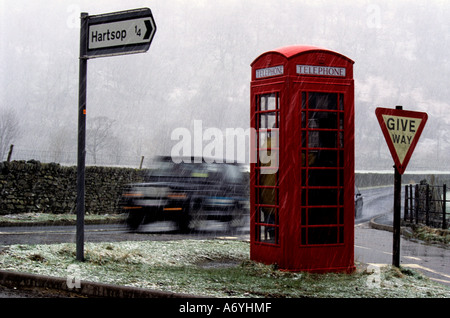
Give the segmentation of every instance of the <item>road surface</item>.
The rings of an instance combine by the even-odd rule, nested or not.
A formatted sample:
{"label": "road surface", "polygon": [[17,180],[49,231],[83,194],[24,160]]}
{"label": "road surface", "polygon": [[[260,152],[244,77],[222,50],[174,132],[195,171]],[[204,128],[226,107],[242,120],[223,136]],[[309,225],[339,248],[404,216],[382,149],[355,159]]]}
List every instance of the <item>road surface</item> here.
{"label": "road surface", "polygon": [[[367,221],[377,216],[384,214],[383,221],[392,222],[393,204],[393,187],[383,187],[383,188],[361,189],[364,200],[363,216],[359,219],[355,220],[355,261],[368,264],[385,265],[392,265],[393,238],[393,233],[388,231],[378,230],[370,228]],[[400,243],[400,265],[406,267],[418,270],[427,276],[439,282],[450,286],[450,249],[435,245],[431,245],[407,240],[402,237]]]}

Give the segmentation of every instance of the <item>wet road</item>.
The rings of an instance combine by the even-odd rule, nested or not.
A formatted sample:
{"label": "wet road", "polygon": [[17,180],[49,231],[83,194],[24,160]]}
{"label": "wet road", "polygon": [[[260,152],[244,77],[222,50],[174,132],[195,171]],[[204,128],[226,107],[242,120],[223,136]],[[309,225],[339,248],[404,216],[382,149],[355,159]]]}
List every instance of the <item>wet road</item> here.
{"label": "wet road", "polygon": [[[429,245],[408,240],[401,238],[400,247],[400,266],[417,270],[436,281],[444,284],[450,286],[450,249],[443,248],[436,245]],[[355,261],[368,264],[374,264],[378,266],[388,265],[392,265],[393,236],[392,232],[373,229],[369,227],[367,223],[363,223],[355,227]]]}
{"label": "wet road", "polygon": [[[104,225],[85,225],[85,242],[104,242],[127,241],[166,240],[201,239],[224,237],[232,236],[238,238],[248,238],[249,230],[248,225],[239,229],[235,232],[231,233],[227,231],[227,227],[221,223],[215,222],[205,222],[193,232],[185,234],[179,233],[171,222],[160,222],[147,225],[141,227],[138,232],[129,232],[125,225],[116,224]],[[21,227],[0,227],[0,247],[13,244],[43,244],[66,243],[76,243],[76,226],[31,226]]]}
{"label": "wet road", "polygon": [[364,203],[362,216],[355,220],[355,224],[366,222],[375,217],[384,214],[389,213],[393,211],[393,186],[387,187],[380,187],[374,188],[360,189],[361,195],[362,193]]}
{"label": "wet road", "polygon": [[[392,264],[393,237],[393,233],[388,231],[378,230],[370,228],[367,221],[377,216],[385,214],[382,221],[392,225],[393,205],[393,187],[382,187],[384,188],[363,189],[361,190],[364,200],[364,206],[362,218],[355,220],[355,261],[364,263],[380,265],[379,266]],[[404,239],[402,237],[400,243],[400,265],[417,270],[434,280],[450,286],[450,248],[443,248],[438,245],[431,245]]]}

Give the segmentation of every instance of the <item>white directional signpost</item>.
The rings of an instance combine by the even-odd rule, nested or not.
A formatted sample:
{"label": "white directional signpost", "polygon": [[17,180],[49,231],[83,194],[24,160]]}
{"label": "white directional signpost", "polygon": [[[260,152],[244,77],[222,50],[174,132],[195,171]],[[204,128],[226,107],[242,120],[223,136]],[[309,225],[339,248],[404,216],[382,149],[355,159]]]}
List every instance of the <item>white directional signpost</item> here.
{"label": "white directional signpost", "polygon": [[426,123],[428,117],[426,113],[402,110],[402,106],[396,106],[396,109],[381,108],[377,108],[375,112],[386,141],[395,163],[394,188],[394,206],[393,229],[393,266],[400,267],[400,221],[401,199],[401,176],[404,172]]}
{"label": "white directional signpost", "polygon": [[156,26],[151,11],[147,8],[133,10],[92,16],[87,16],[87,47],[86,54],[89,58],[116,55],[147,52],[156,30]]}
{"label": "white directional signpost", "polygon": [[84,225],[85,203],[85,166],[86,114],[87,60],[93,58],[120,55],[146,52],[149,48],[157,28],[150,8],[142,8],[132,10],[96,15],[89,16],[88,13],[81,13],[80,44],[79,69],[79,93],[78,116],[78,148],[77,171],[77,212],[76,243],[77,247],[76,256],[77,260],[84,261]]}

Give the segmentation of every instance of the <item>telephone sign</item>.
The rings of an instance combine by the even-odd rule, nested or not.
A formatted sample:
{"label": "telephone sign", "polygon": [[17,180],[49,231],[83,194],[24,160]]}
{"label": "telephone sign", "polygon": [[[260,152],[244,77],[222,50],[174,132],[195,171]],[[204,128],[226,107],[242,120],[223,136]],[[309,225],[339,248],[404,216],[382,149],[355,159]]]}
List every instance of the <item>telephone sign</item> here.
{"label": "telephone sign", "polygon": [[427,120],[427,114],[422,112],[416,112],[397,109],[377,108],[376,111],[376,115],[392,156],[394,160],[399,173],[403,174],[421,134]]}

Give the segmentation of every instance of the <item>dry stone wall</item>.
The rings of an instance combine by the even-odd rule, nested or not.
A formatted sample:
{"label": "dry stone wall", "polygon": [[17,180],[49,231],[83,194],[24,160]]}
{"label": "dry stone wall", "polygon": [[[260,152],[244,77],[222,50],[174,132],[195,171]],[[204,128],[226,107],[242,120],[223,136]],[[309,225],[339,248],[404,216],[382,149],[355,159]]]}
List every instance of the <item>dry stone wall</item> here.
{"label": "dry stone wall", "polygon": [[[76,213],[76,199],[77,189],[76,185],[77,175],[77,166],[68,167],[53,163],[47,164],[32,160],[24,161],[0,162],[0,215],[33,212],[58,214],[59,213]],[[119,212],[118,202],[122,189],[125,184],[142,180],[141,171],[137,169],[109,167],[86,167],[85,174],[85,198],[86,212],[93,214],[109,214]]]}

